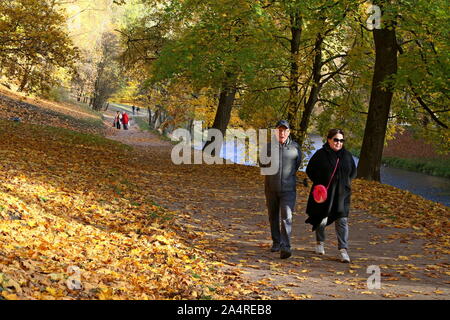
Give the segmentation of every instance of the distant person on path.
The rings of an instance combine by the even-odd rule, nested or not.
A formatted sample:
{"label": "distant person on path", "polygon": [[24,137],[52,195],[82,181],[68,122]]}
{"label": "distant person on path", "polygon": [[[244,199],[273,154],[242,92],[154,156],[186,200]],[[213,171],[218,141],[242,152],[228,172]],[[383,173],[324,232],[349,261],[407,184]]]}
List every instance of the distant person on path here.
{"label": "distant person on path", "polygon": [[135,107],[133,104],[132,109],[133,116],[135,113]]}
{"label": "distant person on path", "polygon": [[122,121],[124,129],[124,130],[128,130],[129,118],[126,112],[123,112],[122,117]]}
{"label": "distant person on path", "polygon": [[114,125],[117,129],[121,129],[121,124],[122,114],[121,116],[120,111],[117,111],[116,115],[114,119]]}
{"label": "distant person on path", "polygon": [[140,108],[141,107],[138,107],[136,108],[137,114],[139,114]]}
{"label": "distant person on path", "polygon": [[[265,194],[268,211],[272,241],[271,252],[280,252],[280,258],[285,259],[291,257],[291,245],[290,240],[292,225],[292,215],[294,210],[296,199],[296,173],[300,167],[302,154],[299,145],[289,137],[290,133],[290,127],[288,121],[284,120],[280,120],[276,125],[276,134],[279,148],[273,149],[279,151],[279,160],[277,164],[277,171],[274,175],[265,175]],[[272,150],[271,141],[267,146],[267,150]]]}
{"label": "distant person on path", "polygon": [[[356,177],[356,166],[352,154],[343,147],[344,143],[344,132],[339,129],[332,129],[328,132],[327,141],[310,159],[306,169],[306,173],[313,183],[309,196],[306,211],[308,218],[305,222],[313,225],[312,230],[316,232],[316,254],[325,254],[324,246],[325,236],[325,227],[335,221],[335,226],[340,254],[342,262],[351,262],[348,253],[348,218],[351,194],[351,180]],[[327,196],[325,201],[320,204],[314,199],[313,188],[318,185],[329,186],[327,192]]]}

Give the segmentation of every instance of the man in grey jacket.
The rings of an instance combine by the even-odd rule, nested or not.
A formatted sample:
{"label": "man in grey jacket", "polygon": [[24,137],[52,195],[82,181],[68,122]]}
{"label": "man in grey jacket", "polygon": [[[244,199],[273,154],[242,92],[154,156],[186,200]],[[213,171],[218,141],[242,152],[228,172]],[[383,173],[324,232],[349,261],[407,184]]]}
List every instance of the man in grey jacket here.
{"label": "man in grey jacket", "polygon": [[[275,164],[277,169],[275,174],[269,174],[265,176],[265,193],[271,231],[271,235],[273,243],[271,251],[276,252],[280,251],[280,258],[285,259],[291,257],[291,250],[290,239],[292,224],[292,215],[296,200],[296,173],[301,165],[302,154],[299,145],[289,137],[290,133],[290,128],[289,123],[285,120],[280,120],[276,125],[276,136],[278,141],[277,145],[271,145],[273,141],[267,145],[266,155],[275,160]],[[274,157],[269,153],[277,152],[279,157]]]}

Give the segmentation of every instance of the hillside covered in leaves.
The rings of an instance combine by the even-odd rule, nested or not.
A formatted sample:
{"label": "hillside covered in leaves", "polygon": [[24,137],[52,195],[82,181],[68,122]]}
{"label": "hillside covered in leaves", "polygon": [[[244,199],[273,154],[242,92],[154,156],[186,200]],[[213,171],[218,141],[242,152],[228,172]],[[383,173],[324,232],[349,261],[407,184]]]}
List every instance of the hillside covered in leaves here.
{"label": "hillside covered in leaves", "polygon": [[[0,137],[5,143],[1,151],[0,164],[3,176],[0,188],[0,295],[6,299],[160,299],[235,298],[251,292],[240,285],[241,281],[234,275],[219,270],[223,265],[210,254],[189,246],[189,239],[197,236],[184,232],[184,227],[177,224],[177,215],[158,205],[146,196],[146,190],[139,180],[141,164],[130,155],[131,147],[91,134],[78,132],[62,128],[0,119],[1,126]],[[79,274],[81,278],[82,290],[71,289],[67,282]],[[45,112],[45,105],[30,117],[35,123],[38,118],[45,124],[39,113]],[[74,266],[80,268],[80,274],[72,271]],[[59,121],[61,126],[66,126],[66,121]],[[24,114],[16,109],[17,114]]]}

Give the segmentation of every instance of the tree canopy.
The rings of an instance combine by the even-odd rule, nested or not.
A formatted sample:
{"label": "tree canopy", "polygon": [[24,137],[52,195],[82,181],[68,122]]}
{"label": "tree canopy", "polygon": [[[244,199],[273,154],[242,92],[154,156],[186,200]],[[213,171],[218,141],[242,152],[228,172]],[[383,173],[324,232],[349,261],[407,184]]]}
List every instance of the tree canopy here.
{"label": "tree canopy", "polygon": [[1,74],[9,79],[19,80],[19,90],[32,92],[48,90],[55,82],[54,72],[60,68],[70,68],[77,57],[77,52],[67,32],[65,23],[66,19],[62,8],[58,6],[57,2],[48,0],[43,1],[29,0],[15,0],[11,1],[0,1],[0,66]]}
{"label": "tree canopy", "polygon": [[[365,146],[361,154],[376,153],[378,160],[371,160],[370,167],[379,167],[381,152],[386,141],[407,125],[418,136],[434,143],[441,153],[449,151],[448,24],[446,1],[403,0],[389,1],[311,0],[305,1],[265,0],[205,0],[170,1],[166,0],[104,0],[93,3],[79,0],[14,0],[0,2],[0,66],[3,77],[16,81],[19,90],[31,92],[49,90],[60,79],[68,76],[80,102],[89,102],[97,110],[114,94],[119,100],[121,91],[128,101],[138,102],[151,108],[160,108],[183,116],[171,117],[174,127],[196,118],[207,119],[206,125],[226,133],[227,126],[243,124],[257,128],[270,127],[277,119],[286,118],[291,122],[293,136],[307,149],[309,133],[325,134],[330,127],[348,128],[348,147],[358,149],[364,145],[364,136],[376,136],[379,147]],[[374,9],[371,4],[380,7],[380,24],[373,28],[367,27]],[[384,102],[383,116],[374,121],[370,115],[381,113],[374,109],[387,91],[389,97]],[[378,63],[382,54],[394,50],[393,64]],[[381,49],[379,40],[385,40],[383,33],[391,33],[391,45]],[[380,76],[379,71],[384,68],[392,68]]]}

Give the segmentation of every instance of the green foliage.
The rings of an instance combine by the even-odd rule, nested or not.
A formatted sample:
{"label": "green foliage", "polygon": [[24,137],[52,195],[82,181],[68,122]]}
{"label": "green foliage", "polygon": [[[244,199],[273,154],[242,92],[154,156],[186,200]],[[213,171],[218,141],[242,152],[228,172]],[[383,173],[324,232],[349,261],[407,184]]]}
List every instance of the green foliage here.
{"label": "green foliage", "polygon": [[[391,138],[399,124],[410,124],[422,138],[437,145],[440,152],[444,153],[450,150],[449,130],[442,126],[449,124],[449,90],[448,86],[449,62],[448,50],[449,42],[449,21],[447,16],[446,1],[414,1],[395,2],[383,7],[383,20],[395,18],[397,38],[399,46],[398,72],[394,79],[389,79],[394,86],[394,92],[387,132],[387,139]],[[330,127],[341,127],[351,135],[348,146],[359,148],[363,138],[375,55],[371,32],[363,31],[366,15],[363,6],[360,11],[353,12],[348,16],[346,34],[354,38],[354,44],[350,51],[347,60],[349,64],[347,76],[338,78],[336,82],[323,90],[330,97],[321,103],[322,111],[316,115],[315,120],[318,131],[322,134]],[[419,97],[424,105],[418,102]]]}
{"label": "green foliage", "polygon": [[450,113],[448,108],[449,104],[450,90],[448,83],[448,75],[450,71],[449,41],[450,37],[450,22],[448,18],[448,1],[440,0],[431,2],[419,0],[421,1],[406,1],[401,8],[409,14],[403,14],[399,22],[399,40],[401,51],[399,57],[399,70],[396,79],[397,103],[393,109],[401,121],[407,122],[413,125],[418,134],[425,139],[437,145],[439,150],[447,153],[450,148],[450,136],[448,128],[450,124]]}
{"label": "green foliage", "polygon": [[[323,37],[320,75],[321,87],[308,131],[323,134],[333,127],[345,129],[348,147],[360,148],[366,123],[375,56],[372,32],[366,29],[367,3],[343,0],[273,1],[188,0],[184,1],[134,0],[126,3],[128,12],[121,29],[127,49],[129,66],[135,66],[133,76],[140,84],[146,79],[147,89],[153,85],[168,87],[175,82],[191,84],[194,92],[206,87],[216,94],[227,79],[227,74],[233,75],[239,89],[236,101],[239,117],[254,127],[269,127],[275,119],[286,117],[286,109],[292,92],[289,75],[294,59],[298,66],[296,101],[299,119],[314,85],[311,72],[314,59],[314,45],[319,35]],[[448,126],[448,37],[449,24],[445,0],[434,1],[410,0],[388,2],[380,0],[376,3],[382,6],[384,23],[395,20],[399,47],[399,69],[396,77],[388,80],[395,88],[387,132],[387,139],[391,139],[399,124],[407,123],[415,126],[424,138],[439,145],[442,152],[449,149],[450,134],[436,120]],[[290,46],[293,26],[301,29],[299,52],[293,56]],[[134,84],[123,91],[123,96],[139,96],[143,99],[149,92]],[[166,97],[178,94],[168,91]],[[429,110],[418,102],[419,97]]]}
{"label": "green foliage", "polygon": [[[258,70],[271,61],[269,45],[265,31],[266,25],[261,22],[261,15],[245,1],[231,1],[203,1],[200,6],[195,6],[195,14],[191,10],[198,1],[186,1],[182,4],[170,5],[165,10],[166,14],[164,21],[170,20],[179,21],[183,17],[182,26],[173,26],[178,29],[178,33],[170,38],[166,46],[164,46],[152,67],[152,80],[156,82],[181,76],[187,76],[193,83],[195,88],[210,87],[219,89],[230,73],[237,77],[240,83],[254,80]],[[187,29],[184,25],[190,25]]]}
{"label": "green foliage", "polygon": [[121,74],[121,69],[118,62],[118,58],[120,54],[120,46],[117,35],[113,33],[105,32],[102,36],[97,49],[100,53],[99,58],[95,65],[95,79],[93,91],[93,101],[92,106],[94,110],[101,110],[106,102],[111,96],[114,93],[120,88],[121,84],[124,80]]}

